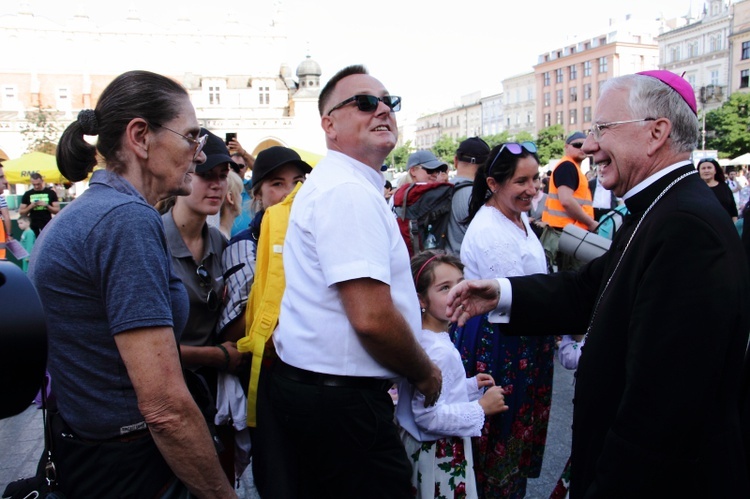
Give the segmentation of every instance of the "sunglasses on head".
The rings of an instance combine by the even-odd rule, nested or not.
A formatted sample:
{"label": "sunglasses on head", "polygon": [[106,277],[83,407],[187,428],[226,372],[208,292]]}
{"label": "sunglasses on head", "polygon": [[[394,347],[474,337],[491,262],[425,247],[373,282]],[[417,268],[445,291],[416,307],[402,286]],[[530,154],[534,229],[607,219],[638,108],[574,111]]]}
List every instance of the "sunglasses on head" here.
{"label": "sunglasses on head", "polygon": [[487,177],[490,177],[493,166],[499,157],[506,151],[515,156],[522,155],[524,149],[529,153],[533,154],[537,154],[537,146],[532,142],[526,141],[521,143],[512,142],[504,143],[490,164],[487,170]]}
{"label": "sunglasses on head", "polygon": [[379,102],[383,102],[393,112],[399,111],[401,107],[401,97],[388,95],[381,97],[370,95],[355,95],[334,106],[326,115],[330,116],[332,112],[343,107],[352,102],[354,102],[359,110],[363,112],[373,112],[378,108]]}

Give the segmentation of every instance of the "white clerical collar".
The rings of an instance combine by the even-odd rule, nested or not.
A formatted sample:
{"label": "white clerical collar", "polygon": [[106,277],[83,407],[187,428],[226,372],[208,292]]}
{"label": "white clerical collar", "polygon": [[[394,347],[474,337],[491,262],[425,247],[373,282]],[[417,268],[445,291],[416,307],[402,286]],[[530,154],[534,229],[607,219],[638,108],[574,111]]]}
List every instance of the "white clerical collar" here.
{"label": "white clerical collar", "polygon": [[688,160],[679,162],[656,172],[639,183],[630,190],[623,196],[623,200],[626,200],[631,197],[644,190],[661,178],[674,171],[682,167],[692,163]]}

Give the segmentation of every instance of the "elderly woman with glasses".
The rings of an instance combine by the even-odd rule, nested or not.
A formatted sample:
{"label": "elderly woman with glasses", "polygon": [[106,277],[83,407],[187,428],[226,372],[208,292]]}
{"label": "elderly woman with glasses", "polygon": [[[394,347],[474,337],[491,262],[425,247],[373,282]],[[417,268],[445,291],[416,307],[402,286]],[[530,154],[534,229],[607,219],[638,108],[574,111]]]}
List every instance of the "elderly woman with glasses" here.
{"label": "elderly woman with glasses", "polygon": [[[52,220],[36,243],[29,273],[42,301],[49,326],[48,369],[54,382],[57,411],[51,411],[52,441],[60,490],[68,497],[184,497],[189,492],[202,497],[235,497],[229,481],[223,475],[205,419],[186,386],[177,346],[188,316],[188,297],[172,263],[162,222],[153,204],[169,196],[190,194],[194,169],[206,159],[201,150],[206,140],[200,132],[194,109],[184,88],[166,77],[143,71],[132,71],[116,77],[101,94],[95,110],[83,110],[62,135],[57,151],[58,168],[71,181],[85,180],[101,157],[104,168],[93,172],[88,189]],[[84,136],[97,136],[95,148],[84,140]]]}
{"label": "elderly woman with glasses", "polygon": [[[503,386],[509,411],[490,417],[482,432],[473,442],[474,460],[480,498],[524,498],[527,478],[539,476],[545,444],[551,399],[554,345],[554,336],[505,336],[484,315],[474,318],[453,333],[455,343],[461,354],[468,377],[483,373],[491,374],[498,385]],[[461,256],[466,279],[484,279],[525,275],[547,272],[544,249],[530,226],[527,214],[531,207],[539,177],[539,163],[534,142],[503,144],[494,148],[484,166],[478,170],[473,184],[469,215],[466,221],[469,225],[461,247]]]}

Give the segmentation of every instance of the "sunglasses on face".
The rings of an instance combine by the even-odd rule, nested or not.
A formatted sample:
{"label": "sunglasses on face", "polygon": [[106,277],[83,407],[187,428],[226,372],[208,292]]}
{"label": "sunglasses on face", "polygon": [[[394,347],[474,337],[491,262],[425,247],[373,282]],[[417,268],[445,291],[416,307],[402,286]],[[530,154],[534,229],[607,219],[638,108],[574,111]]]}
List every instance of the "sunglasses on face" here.
{"label": "sunglasses on face", "polygon": [[583,145],[583,142],[576,142],[574,143],[570,143],[569,145],[577,149],[581,149]]}
{"label": "sunglasses on face", "polygon": [[436,168],[432,169],[427,168],[423,166],[422,165],[422,169],[430,175],[442,173],[444,173],[448,171],[448,167],[444,165],[443,165]]}
{"label": "sunglasses on face", "polygon": [[506,151],[515,156],[522,155],[524,149],[529,153],[533,154],[537,154],[537,146],[533,142],[525,141],[526,142],[518,143],[514,142],[504,143],[490,164],[487,170],[487,177],[491,177],[491,172],[497,159]]}
{"label": "sunglasses on face", "polygon": [[399,111],[401,107],[401,97],[388,95],[382,97],[378,97],[371,95],[355,95],[341,102],[333,107],[326,115],[330,116],[332,112],[345,106],[352,102],[354,102],[359,110],[363,112],[373,112],[378,108],[379,102],[383,102],[393,112]]}

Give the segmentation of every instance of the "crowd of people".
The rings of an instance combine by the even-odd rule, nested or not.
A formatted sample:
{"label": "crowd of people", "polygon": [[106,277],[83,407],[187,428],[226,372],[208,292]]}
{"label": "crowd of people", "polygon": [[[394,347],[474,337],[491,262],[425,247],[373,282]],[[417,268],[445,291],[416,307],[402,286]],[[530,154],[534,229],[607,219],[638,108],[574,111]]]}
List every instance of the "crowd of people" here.
{"label": "crowd of people", "polygon": [[[664,70],[609,79],[595,108],[593,130],[568,135],[563,159],[542,176],[536,144],[508,142],[491,148],[477,136],[460,142],[453,161],[456,176],[449,179],[450,165],[426,150],[413,153],[400,187],[385,181],[381,166],[397,143],[400,99],[359,65],[342,69],[322,88],[318,105],[328,153],[313,169],[291,148],[274,146],[252,157],[235,138],[228,142],[200,127],[186,90],[169,78],[141,70],[119,75],[104,91],[94,110],[83,110],[64,132],[56,154],[60,171],[73,182],[90,176],[90,187],[63,211],[41,181],[22,202],[24,236],[35,241],[28,269],[49,321],[49,371],[55,397],[49,412],[60,490],[69,497],[235,497],[238,479],[249,465],[259,494],[263,498],[435,497],[524,498],[528,479],[540,476],[550,412],[555,351],[566,368],[578,369],[570,465],[551,497],[749,497],[750,481],[746,444],[750,444],[750,375],[744,359],[750,326],[747,256],[734,224],[741,183],[735,174],[726,182],[716,160],[689,163],[699,135],[694,92],[685,80]],[[440,248],[409,254],[392,205],[401,188],[451,181],[451,203]],[[611,211],[622,208],[625,217],[607,254],[586,264],[560,252],[559,238],[569,223],[595,233]],[[587,155],[596,169],[589,179],[580,168]],[[83,140],[96,135],[96,147]]]}

